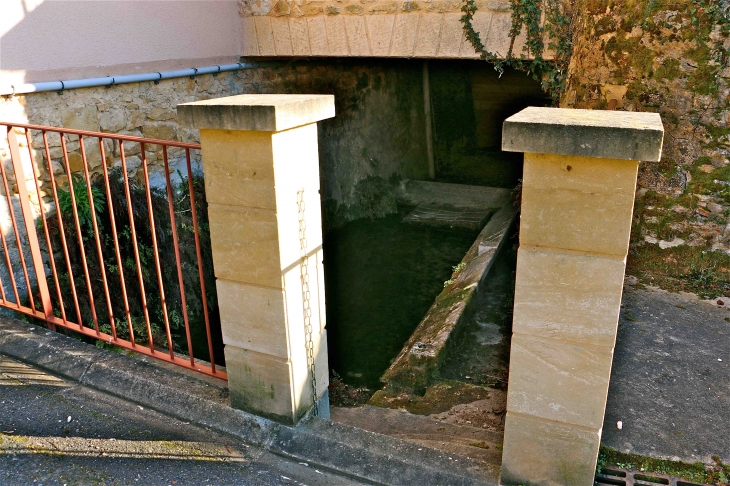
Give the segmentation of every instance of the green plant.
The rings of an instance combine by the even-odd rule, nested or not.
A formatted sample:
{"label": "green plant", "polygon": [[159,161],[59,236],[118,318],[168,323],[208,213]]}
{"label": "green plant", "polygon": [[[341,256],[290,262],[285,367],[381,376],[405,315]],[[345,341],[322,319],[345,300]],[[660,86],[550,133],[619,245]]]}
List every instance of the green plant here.
{"label": "green plant", "polygon": [[[89,187],[83,177],[74,175],[71,179],[71,186],[68,190],[58,189],[58,200],[59,208],[62,214],[73,214],[74,208],[74,198],[75,200],[75,208],[80,227],[87,233],[93,233],[93,228],[92,211],[89,196]],[[97,187],[91,186],[91,193],[97,224],[100,224],[99,215],[103,214],[106,201],[103,192]]]}
{"label": "green plant", "polygon": [[467,264],[467,263],[462,261],[457,265],[452,267],[453,272],[455,273],[459,272],[465,268],[466,268]]}
{"label": "green plant", "polygon": [[[566,87],[566,79],[572,48],[573,22],[567,10],[566,3],[559,0],[511,0],[512,12],[512,22],[509,34],[510,46],[504,58],[487,50],[472,22],[477,9],[476,0],[465,0],[461,10],[465,13],[461,18],[465,37],[479,54],[481,59],[492,63],[501,76],[506,66],[526,72],[541,83],[543,90],[550,95],[554,103],[558,103]],[[522,52],[514,53],[514,43],[524,27],[526,31],[526,42]],[[554,57],[551,61],[544,58],[546,48],[554,53]],[[548,39],[547,47],[544,39]],[[545,19],[542,23],[543,12]]]}

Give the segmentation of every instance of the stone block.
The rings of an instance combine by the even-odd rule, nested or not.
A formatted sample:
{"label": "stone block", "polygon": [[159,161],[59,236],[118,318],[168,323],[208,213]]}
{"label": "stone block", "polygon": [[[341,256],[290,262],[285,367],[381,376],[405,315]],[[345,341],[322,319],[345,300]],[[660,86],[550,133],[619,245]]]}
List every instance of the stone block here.
{"label": "stone block", "polygon": [[392,42],[391,54],[395,57],[413,57],[417,36],[419,21],[421,16],[417,14],[401,14],[396,16],[395,24]]}
{"label": "stone block", "polygon": [[463,14],[446,14],[444,17],[438,52],[438,58],[458,58],[464,36],[463,25],[460,20]]}
{"label": "stone block", "polygon": [[348,41],[345,26],[345,22],[343,16],[335,16],[327,15],[324,19],[329,55],[332,56],[349,56]]}
{"label": "stone block", "polygon": [[510,11],[496,11],[492,13],[486,44],[484,44],[487,50],[496,54],[501,58],[505,57],[509,49],[511,39],[509,35],[512,23]]}
{"label": "stone block", "polygon": [[271,24],[276,55],[281,56],[290,56],[293,54],[291,34],[289,24],[289,17],[280,17],[278,18],[271,18]]}
{"label": "stone block", "polygon": [[268,287],[274,289],[283,289],[283,284],[279,255],[276,211],[228,206],[209,203],[209,220],[212,252],[216,277],[228,280]]}
{"label": "stone block", "polygon": [[241,35],[242,49],[242,56],[255,56],[259,55],[258,43],[255,23],[255,19],[252,17],[244,17],[241,19],[242,25]]}
{"label": "stone block", "polygon": [[327,119],[335,116],[334,95],[306,95],[284,94],[269,95],[255,94],[244,94],[178,105],[178,116],[181,125],[204,129],[233,130],[281,131]]}
{"label": "stone block", "polygon": [[524,484],[532,484],[546,486],[592,486],[601,435],[599,429],[592,430],[524,416],[508,412],[506,418],[500,484],[514,486]]}
{"label": "stone block", "polygon": [[293,18],[290,20],[291,42],[294,55],[301,56],[306,56],[311,55],[310,42],[308,31],[307,19],[303,18]]}
{"label": "stone block", "polygon": [[274,175],[276,182],[276,196],[277,220],[279,239],[279,252],[283,271],[299,263],[301,256],[298,193],[303,190],[304,206],[304,220],[306,227],[307,248],[310,253],[322,247],[320,189],[317,138],[317,124],[310,125],[274,134],[272,138],[274,158],[276,162],[274,166]]}
{"label": "stone block", "polygon": [[211,130],[200,130],[202,146],[202,155],[205,162],[205,173],[206,195],[209,203],[274,210],[276,206],[274,182],[273,152],[270,132]]}
{"label": "stone block", "polygon": [[272,25],[270,17],[260,16],[256,16],[254,19],[259,55],[264,56],[271,56],[276,55],[276,50]]}
{"label": "stone block", "polygon": [[345,25],[350,55],[361,57],[371,55],[366,22],[364,17],[360,16],[345,16]]}
{"label": "stone block", "polygon": [[110,133],[116,133],[127,128],[127,114],[125,110],[121,108],[112,108],[112,109],[102,112],[99,117],[99,125],[101,130]]}
{"label": "stone block", "polygon": [[568,253],[557,251],[544,251],[521,247],[518,254],[513,323],[513,331],[517,333],[609,348],[614,347],[621,300],[625,264],[622,259],[605,257],[599,255]]}
{"label": "stone block", "polygon": [[661,158],[664,130],[659,114],[653,113],[529,107],[504,121],[502,149],[507,151],[558,154],[599,158],[658,162]]}
{"label": "stone block", "polygon": [[226,367],[227,371],[231,402],[233,407],[247,411],[288,424],[295,424],[298,418],[295,413],[295,399],[291,381],[292,365],[288,360],[235,347],[227,344],[225,350]]}
{"label": "stone block", "polygon": [[418,30],[415,51],[415,57],[436,57],[440,38],[441,26],[443,19],[443,15],[421,15],[421,21]]}
{"label": "stone block", "polygon": [[306,18],[307,22],[310,42],[311,54],[317,56],[325,56],[329,54],[328,41],[326,32],[325,21],[323,17],[315,17],[311,18]]}
{"label": "stone block", "polygon": [[223,340],[226,344],[245,349],[286,359],[288,355],[288,344],[286,328],[281,323],[286,322],[285,299],[284,291],[280,289],[273,289],[229,281],[219,278],[216,282],[221,321]]}
{"label": "stone block", "polygon": [[63,115],[62,120],[62,126],[67,129],[72,129],[94,131],[99,131],[99,122],[98,118],[97,107],[93,105],[88,105],[76,108],[72,108]]}
{"label": "stone block", "polygon": [[520,243],[524,245],[557,248],[622,256],[627,254],[629,241],[638,163],[634,161],[530,153],[525,155],[523,183]]}
{"label": "stone block", "polygon": [[389,55],[396,15],[390,14],[389,15],[373,16],[368,16],[367,21],[370,40],[371,51],[374,56],[385,57]]}
{"label": "stone block", "polygon": [[602,426],[613,355],[613,349],[589,346],[583,346],[514,333],[512,338],[507,406],[507,411],[574,425],[593,428],[599,430]]}
{"label": "stone block", "polygon": [[[149,123],[143,125],[142,130],[144,137],[161,140],[176,140],[177,126],[173,123]],[[133,145],[139,146],[135,142]]]}

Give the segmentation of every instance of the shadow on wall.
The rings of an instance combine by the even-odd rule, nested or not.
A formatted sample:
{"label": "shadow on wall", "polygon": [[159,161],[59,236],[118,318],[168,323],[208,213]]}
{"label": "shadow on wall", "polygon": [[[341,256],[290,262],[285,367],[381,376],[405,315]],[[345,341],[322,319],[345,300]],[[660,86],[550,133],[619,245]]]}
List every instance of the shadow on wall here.
{"label": "shadow on wall", "polygon": [[505,119],[528,106],[548,106],[551,100],[541,89],[540,82],[519,71],[507,69],[501,77],[489,63],[478,61],[436,61],[430,63],[432,114],[433,112],[434,152],[438,181],[509,188],[516,186],[522,172],[522,154],[501,152],[502,124]]}

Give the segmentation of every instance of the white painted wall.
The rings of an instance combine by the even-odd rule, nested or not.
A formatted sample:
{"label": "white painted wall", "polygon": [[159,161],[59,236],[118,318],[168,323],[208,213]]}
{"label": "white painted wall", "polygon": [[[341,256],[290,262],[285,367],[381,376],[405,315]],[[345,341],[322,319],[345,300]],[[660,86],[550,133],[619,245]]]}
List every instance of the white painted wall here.
{"label": "white painted wall", "polygon": [[84,77],[128,74],[191,67],[237,61],[241,53],[240,21],[235,0],[0,0],[0,83],[48,81]]}

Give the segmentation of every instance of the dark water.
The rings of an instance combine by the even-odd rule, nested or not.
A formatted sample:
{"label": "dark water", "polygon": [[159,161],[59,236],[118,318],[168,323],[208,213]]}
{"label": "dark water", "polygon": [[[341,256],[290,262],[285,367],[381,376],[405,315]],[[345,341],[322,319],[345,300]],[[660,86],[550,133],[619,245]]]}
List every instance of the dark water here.
{"label": "dark water", "polygon": [[445,362],[440,373],[442,378],[461,381],[484,386],[506,389],[514,296],[516,257],[514,241],[507,241],[497,257],[486,279],[486,285],[478,291],[472,312],[468,315],[460,340],[455,347],[456,351]]}
{"label": "dark water", "polygon": [[451,277],[452,267],[458,264],[476,238],[478,232],[402,223],[403,213],[378,219],[354,221],[330,233],[325,239],[324,247],[328,337],[330,368],[339,374],[347,384],[377,388],[380,377],[400,350],[443,288],[443,282]]}

